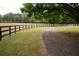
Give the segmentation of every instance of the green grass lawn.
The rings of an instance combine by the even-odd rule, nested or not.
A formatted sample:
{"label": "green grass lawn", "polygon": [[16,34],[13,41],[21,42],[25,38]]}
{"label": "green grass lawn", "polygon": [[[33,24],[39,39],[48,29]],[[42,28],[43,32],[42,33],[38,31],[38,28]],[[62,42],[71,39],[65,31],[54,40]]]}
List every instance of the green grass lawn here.
{"label": "green grass lawn", "polygon": [[69,26],[67,27],[63,27],[59,28],[59,31],[62,32],[69,32],[78,33],[79,31],[79,26]]}
{"label": "green grass lawn", "polygon": [[[44,28],[35,28],[33,29],[26,30],[19,32],[18,31],[15,35],[14,33],[11,37],[8,36],[4,37],[0,43],[0,56],[8,55],[8,56],[12,55],[12,56],[16,55],[14,56],[20,56],[18,55],[23,56],[33,56],[42,55],[46,55],[47,54],[47,50],[46,52],[45,48],[42,38],[42,34],[44,30]],[[59,32],[64,32],[64,33],[71,32],[78,33],[79,31],[79,26],[70,26],[66,27],[61,27],[59,28]],[[79,34],[76,34],[76,35],[72,33],[73,37],[76,36],[75,37]],[[68,35],[70,33],[66,34]],[[74,40],[72,41],[76,42]],[[75,38],[71,38],[73,39]]]}
{"label": "green grass lawn", "polygon": [[[43,30],[39,28],[35,29],[33,29],[25,30],[20,32],[16,32],[18,33],[12,35],[11,37],[7,36],[3,38],[3,39],[0,43],[0,55],[28,55],[26,56],[31,55],[29,56],[36,55],[45,55],[44,48],[42,47],[44,47],[42,39],[42,34]],[[44,53],[43,54],[43,52],[44,52]]]}

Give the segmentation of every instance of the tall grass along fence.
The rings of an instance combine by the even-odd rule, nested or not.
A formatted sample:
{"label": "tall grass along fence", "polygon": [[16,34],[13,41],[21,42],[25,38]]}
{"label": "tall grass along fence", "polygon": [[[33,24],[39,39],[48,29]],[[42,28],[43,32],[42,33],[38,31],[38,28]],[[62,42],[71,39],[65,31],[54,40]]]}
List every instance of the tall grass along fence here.
{"label": "tall grass along fence", "polygon": [[2,38],[8,35],[11,36],[14,32],[16,35],[16,32],[27,29],[35,28],[44,27],[52,27],[54,25],[52,24],[28,24],[24,25],[14,25],[4,26],[0,26],[0,40],[1,42]]}
{"label": "tall grass along fence", "polygon": [[0,40],[2,40],[2,37],[9,35],[10,36],[13,34],[11,33],[16,33],[18,31],[24,30],[24,26],[22,25],[14,25],[10,26],[0,26]]}
{"label": "tall grass along fence", "polygon": [[2,26],[4,25],[0,26],[0,40],[2,40],[2,38],[8,35],[11,36],[14,32],[16,35],[16,32],[27,29],[37,28],[42,27],[53,27],[66,26],[79,26],[79,24],[36,24],[30,23],[32,24],[21,24],[17,25],[19,24],[12,25],[14,24],[10,25],[12,24],[5,26],[6,25]]}
{"label": "tall grass along fence", "polygon": [[1,26],[0,24],[0,40],[2,40],[2,38],[8,35],[11,36],[14,32],[16,35],[16,32],[21,31],[27,29],[37,28],[42,27],[53,27],[66,26],[79,26],[79,24],[41,24],[43,23],[39,24],[32,23],[28,24],[18,24],[20,25],[16,24],[14,25],[13,23],[12,25],[10,24],[6,26],[4,25]]}

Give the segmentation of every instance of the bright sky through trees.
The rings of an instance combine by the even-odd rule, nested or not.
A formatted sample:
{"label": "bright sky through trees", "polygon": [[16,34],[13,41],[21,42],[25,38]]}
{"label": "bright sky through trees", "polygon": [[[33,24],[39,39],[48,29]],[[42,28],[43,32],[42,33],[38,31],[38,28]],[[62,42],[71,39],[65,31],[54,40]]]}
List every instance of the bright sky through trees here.
{"label": "bright sky through trees", "polygon": [[[21,13],[20,8],[21,8],[23,3],[32,3],[32,2],[36,3],[36,2],[41,0],[0,0],[0,14],[3,15],[11,12],[14,13]],[[43,1],[41,1],[41,2],[42,2]]]}
{"label": "bright sky through trees", "polygon": [[76,1],[78,4],[79,1],[77,0],[0,0],[0,14],[3,15],[11,12],[16,13],[21,13],[20,9],[18,8],[21,8],[23,3],[58,3],[62,2],[66,3],[73,2],[75,3]]}
{"label": "bright sky through trees", "polygon": [[20,13],[21,12],[20,9],[21,8],[23,3],[27,1],[28,0],[0,0],[0,14],[3,15],[10,12],[16,13]]}

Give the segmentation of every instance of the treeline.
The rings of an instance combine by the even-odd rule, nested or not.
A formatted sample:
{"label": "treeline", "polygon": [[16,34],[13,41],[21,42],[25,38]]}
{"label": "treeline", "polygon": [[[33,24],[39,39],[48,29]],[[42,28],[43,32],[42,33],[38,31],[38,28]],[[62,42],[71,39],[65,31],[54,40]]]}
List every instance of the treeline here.
{"label": "treeline", "polygon": [[27,22],[27,16],[25,14],[21,14],[17,13],[18,14],[11,13],[7,13],[9,14],[3,15],[1,16],[0,14],[0,22],[13,23],[23,23]]}
{"label": "treeline", "polygon": [[17,13],[19,14],[9,13],[8,14],[1,16],[0,14],[0,23],[45,23],[58,24],[71,24],[69,23],[73,24],[71,23],[76,23],[75,20],[70,17],[69,17],[65,15],[62,16],[58,14],[59,15],[53,15],[52,18],[46,19],[37,19],[39,18],[35,19],[34,16],[30,17],[27,16],[29,15],[22,13],[24,14],[21,14]]}
{"label": "treeline", "polygon": [[24,3],[23,6],[25,7],[21,8],[21,10],[23,13],[27,13],[29,15],[27,16],[31,18],[32,16],[34,19],[38,19],[43,21],[43,22],[47,21],[45,22],[54,23],[60,23],[58,24],[63,23],[79,23],[79,4],[77,3]]}
{"label": "treeline", "polygon": [[74,4],[76,3],[63,3],[65,4],[59,3],[24,3],[23,6],[24,7],[20,9],[22,13],[23,14],[16,13],[18,14],[11,13],[5,14],[7,15],[0,16],[0,22],[9,22],[24,23],[45,23],[60,24],[68,24],[79,23],[79,12],[78,14],[79,10],[79,4],[78,3]]}

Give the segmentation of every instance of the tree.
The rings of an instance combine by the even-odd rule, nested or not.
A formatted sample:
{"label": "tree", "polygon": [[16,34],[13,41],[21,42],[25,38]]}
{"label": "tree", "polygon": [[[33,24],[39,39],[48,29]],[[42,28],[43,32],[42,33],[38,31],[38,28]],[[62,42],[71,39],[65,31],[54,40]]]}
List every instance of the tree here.
{"label": "tree", "polygon": [[28,19],[26,14],[22,14],[16,13],[17,14],[11,13],[7,13],[9,14],[3,15],[2,19],[3,17],[2,21],[3,19],[3,22],[15,22],[20,23],[24,23],[28,22]]}
{"label": "tree", "polygon": [[[69,17],[73,19],[71,20],[75,19],[74,20],[79,23],[79,19],[78,21],[79,17],[79,12],[78,14],[79,10],[79,4],[78,3],[74,4],[76,3],[63,3],[65,4],[60,3],[56,3],[50,4],[52,3],[48,4],[50,3],[36,3],[32,4],[34,3],[30,4],[25,3],[23,6],[25,7],[21,8],[21,11],[25,13],[29,13],[28,14],[29,17],[33,16],[34,16],[35,19],[41,19],[39,20],[43,19],[47,19],[46,20],[50,18],[52,18],[53,15],[61,14],[59,15],[63,16],[63,14],[68,16],[65,17]],[[30,15],[31,16],[29,16],[29,15]]]}
{"label": "tree", "polygon": [[2,22],[2,16],[0,14],[0,22]]}
{"label": "tree", "polygon": [[77,3],[66,3],[62,4],[59,4],[60,8],[60,12],[72,18],[77,22],[79,23],[79,12],[78,14],[79,10],[79,4]]}
{"label": "tree", "polygon": [[[23,13],[27,13],[29,18],[32,17],[33,17],[37,20],[35,21],[40,20],[42,22],[47,22],[50,17],[51,19],[53,14],[54,16],[54,13],[57,14],[57,11],[59,14],[58,10],[59,11],[57,7],[59,7],[55,4],[43,3],[44,4],[40,3],[34,4],[36,3],[32,4],[34,3],[30,4],[24,3],[23,6],[25,7],[21,8],[21,10]],[[53,11],[54,11],[56,12],[52,12]],[[55,6],[56,6],[56,7],[55,8]]]}

